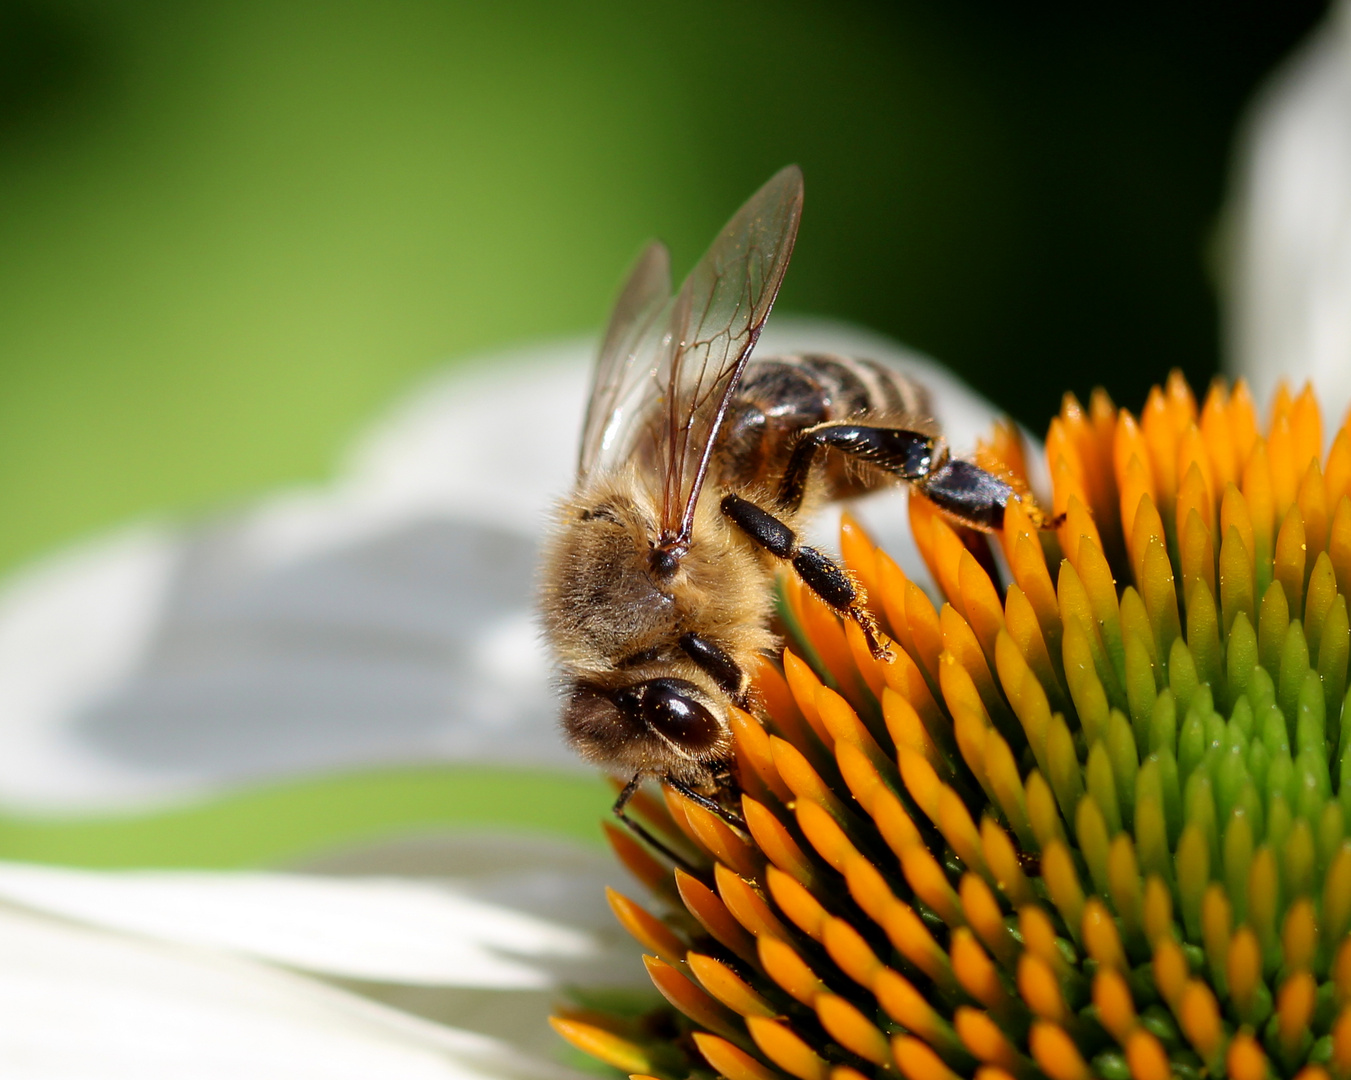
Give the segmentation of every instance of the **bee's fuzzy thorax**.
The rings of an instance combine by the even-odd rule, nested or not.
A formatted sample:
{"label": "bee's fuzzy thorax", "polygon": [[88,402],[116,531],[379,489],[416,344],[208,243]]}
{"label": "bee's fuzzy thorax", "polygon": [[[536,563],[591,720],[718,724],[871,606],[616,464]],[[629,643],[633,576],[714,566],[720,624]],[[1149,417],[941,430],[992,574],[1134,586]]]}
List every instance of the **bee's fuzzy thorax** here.
{"label": "bee's fuzzy thorax", "polygon": [[[858,1080],[864,1076],[1164,1080],[1168,1077],[1351,1079],[1351,714],[1346,710],[1351,631],[1351,426],[1342,426],[1325,455],[1317,399],[1282,391],[1262,425],[1244,386],[1213,386],[1201,407],[1176,373],[1133,417],[1097,392],[1086,409],[1068,396],[1045,441],[1059,528],[1040,532],[1014,502],[996,542],[1010,580],[993,580],[973,544],[921,498],[910,499],[913,534],[945,602],[938,605],[847,518],[841,540],[845,559],[897,647],[894,664],[875,661],[860,635],[787,576],[782,587],[796,633],[781,662],[757,665],[756,691],[764,722],[731,710],[745,834],[672,790],[634,804],[649,826],[689,863],[677,868],[618,828],[607,830],[621,859],[653,895],[660,917],[615,892],[610,900],[621,922],[649,951],[648,973],[670,1006],[635,1019],[577,1009],[554,1020],[571,1043],[623,1072],[671,1079],[715,1073],[732,1080]],[[1019,449],[1006,432],[983,450],[983,465],[1025,478]]]}
{"label": "bee's fuzzy thorax", "polygon": [[639,471],[630,469],[583,486],[559,505],[543,559],[541,609],[548,636],[564,669],[602,674],[630,655],[655,647],[669,647],[672,633],[695,625],[727,638],[738,658],[750,659],[777,644],[767,627],[771,613],[773,569],[746,538],[734,530],[719,513],[714,499],[699,504],[692,541],[674,573],[666,578],[650,569],[651,554],[659,539],[657,497]]}

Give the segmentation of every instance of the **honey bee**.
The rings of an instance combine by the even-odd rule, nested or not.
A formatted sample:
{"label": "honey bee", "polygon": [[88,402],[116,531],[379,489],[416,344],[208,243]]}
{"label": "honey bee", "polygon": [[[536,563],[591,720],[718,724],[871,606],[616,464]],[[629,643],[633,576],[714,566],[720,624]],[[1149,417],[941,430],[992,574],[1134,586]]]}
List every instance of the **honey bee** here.
{"label": "honey bee", "polygon": [[750,359],[790,260],[804,196],[798,167],[780,171],[738,211],[672,298],[667,251],[655,241],[640,256],[617,301],[600,349],[584,423],[574,492],[561,502],[543,560],[542,623],[563,677],[562,728],[579,755],[628,780],[613,809],[619,817],[643,778],[655,777],[724,817],[737,817],[726,796],[734,792],[729,707],[751,708],[750,673],[757,658],[781,644],[771,628],[775,576],[785,565],[840,615],[857,623],[875,657],[892,658],[858,582],[829,556],[799,540],[803,524],[820,504],[904,480],[958,522],[985,531],[1000,528],[1007,502],[1020,496],[1009,484],[973,464],[950,456],[932,420],[926,390],[899,372],[869,360],[816,354]]}

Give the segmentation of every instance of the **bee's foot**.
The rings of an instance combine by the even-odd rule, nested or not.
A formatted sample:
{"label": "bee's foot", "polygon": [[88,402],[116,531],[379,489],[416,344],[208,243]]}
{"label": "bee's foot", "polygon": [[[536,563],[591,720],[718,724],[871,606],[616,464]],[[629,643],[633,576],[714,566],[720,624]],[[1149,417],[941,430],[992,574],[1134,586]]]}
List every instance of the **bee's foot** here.
{"label": "bee's foot", "polygon": [[1037,528],[1043,530],[1053,530],[1063,524],[1067,516],[1064,512],[1048,517],[1036,502],[1028,495],[1023,495],[1019,500],[1025,509],[1032,524]]}
{"label": "bee's foot", "polygon": [[849,613],[861,630],[872,657],[879,662],[890,663],[894,662],[895,656],[890,640],[882,633],[874,616],[867,609],[854,607],[850,609]]}

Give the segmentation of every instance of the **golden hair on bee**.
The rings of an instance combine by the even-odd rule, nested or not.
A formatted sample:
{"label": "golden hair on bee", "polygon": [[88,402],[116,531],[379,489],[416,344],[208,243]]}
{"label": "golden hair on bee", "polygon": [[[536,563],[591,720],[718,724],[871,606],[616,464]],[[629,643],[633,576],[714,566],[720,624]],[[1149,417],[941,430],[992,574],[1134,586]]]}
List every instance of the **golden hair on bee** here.
{"label": "golden hair on bee", "polygon": [[[673,777],[698,788],[706,780],[710,762],[726,761],[732,749],[726,709],[730,701],[745,700],[749,670],[756,656],[778,645],[768,626],[772,612],[774,567],[742,540],[714,506],[706,505],[697,513],[688,548],[667,574],[653,570],[660,539],[659,498],[631,467],[586,485],[559,507],[544,566],[542,610],[546,632],[570,684],[564,706],[563,726],[570,743],[587,759],[628,773]],[[717,645],[739,675],[722,680],[690,655],[680,639],[690,633]],[[689,702],[684,710],[664,695],[677,690]],[[646,691],[647,701],[634,700],[632,689],[657,683]]]}

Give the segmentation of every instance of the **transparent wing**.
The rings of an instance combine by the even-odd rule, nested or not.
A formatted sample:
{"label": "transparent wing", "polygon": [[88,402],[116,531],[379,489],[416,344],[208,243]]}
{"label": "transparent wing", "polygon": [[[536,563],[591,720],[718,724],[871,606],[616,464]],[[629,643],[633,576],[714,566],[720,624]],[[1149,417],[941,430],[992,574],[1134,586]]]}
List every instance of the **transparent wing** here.
{"label": "transparent wing", "polygon": [[615,305],[598,357],[583,427],[578,466],[579,478],[588,475],[603,460],[612,458],[623,442],[630,421],[647,411],[646,406],[658,396],[659,385],[654,380],[659,359],[652,343],[653,332],[671,295],[669,254],[661,242],[650,242],[636,262]]}
{"label": "transparent wing", "polygon": [[662,544],[675,546],[688,543],[696,506],[727,405],[776,296],[791,255],[799,223],[803,194],[802,176],[798,166],[788,166],[769,180],[734,216],[686,280],[671,309],[665,334],[653,338],[658,361],[655,380],[664,398],[649,427],[662,482]]}

